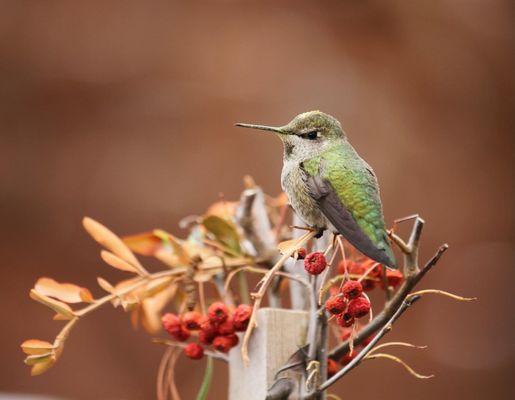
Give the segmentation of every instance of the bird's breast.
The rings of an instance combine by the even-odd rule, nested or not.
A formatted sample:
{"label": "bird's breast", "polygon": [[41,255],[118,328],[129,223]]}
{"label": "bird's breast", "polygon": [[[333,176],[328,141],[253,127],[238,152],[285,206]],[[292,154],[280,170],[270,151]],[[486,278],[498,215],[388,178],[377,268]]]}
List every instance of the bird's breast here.
{"label": "bird's breast", "polygon": [[306,180],[305,172],[301,169],[298,163],[293,163],[289,162],[284,164],[281,179],[281,185],[288,197],[291,205],[294,210],[298,215],[308,226],[316,228],[326,228],[328,224],[326,219],[319,209],[313,198],[309,195]]}

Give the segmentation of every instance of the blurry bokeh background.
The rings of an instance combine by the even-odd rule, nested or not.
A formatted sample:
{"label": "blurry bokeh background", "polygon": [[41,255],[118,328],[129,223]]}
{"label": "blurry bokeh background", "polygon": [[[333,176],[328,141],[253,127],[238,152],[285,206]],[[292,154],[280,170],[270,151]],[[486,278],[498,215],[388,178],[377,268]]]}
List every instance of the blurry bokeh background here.
{"label": "blurry bokeh background", "polygon": [[[513,182],[514,124],[514,9],[512,1],[269,1],[80,1],[1,1],[0,23],[0,152],[1,356],[0,391],[39,393],[74,399],[153,399],[154,379],[162,348],[151,344],[146,333],[133,331],[124,312],[107,308],[84,320],[73,333],[59,363],[43,376],[31,378],[18,346],[25,337],[52,338],[59,327],[48,311],[28,298],[28,291],[38,276],[45,275],[95,288],[95,276],[121,277],[101,264],[97,245],[81,230],[82,215],[92,216],[122,235],[159,227],[181,234],[177,223],[182,216],[201,212],[223,192],[227,199],[238,198],[244,174],[250,174],[271,194],[278,194],[282,152],[278,139],[233,127],[235,121],[284,124],[297,113],[318,108],[339,118],[356,148],[370,162],[379,177],[387,221],[417,212],[427,220],[421,257],[426,260],[441,242],[448,241],[451,249],[422,285],[480,297],[477,303],[457,303],[445,298],[427,297],[401,319],[391,337],[429,346],[427,351],[395,351],[420,372],[436,374],[435,380],[417,381],[390,361],[372,361],[355,370],[334,392],[347,398],[418,399],[504,399],[513,395],[514,350],[513,327],[514,186]],[[176,373],[185,399],[193,399],[203,372],[202,364],[182,360]],[[219,365],[211,399],[225,399],[227,371]]]}

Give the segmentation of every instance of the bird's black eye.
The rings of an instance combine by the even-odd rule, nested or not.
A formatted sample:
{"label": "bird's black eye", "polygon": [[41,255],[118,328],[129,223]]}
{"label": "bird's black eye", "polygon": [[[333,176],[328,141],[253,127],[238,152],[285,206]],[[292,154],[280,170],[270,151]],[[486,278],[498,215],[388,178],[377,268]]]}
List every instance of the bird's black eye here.
{"label": "bird's black eye", "polygon": [[316,131],[312,131],[307,133],[306,132],[305,137],[310,140],[314,140],[317,139],[318,135],[318,132]]}

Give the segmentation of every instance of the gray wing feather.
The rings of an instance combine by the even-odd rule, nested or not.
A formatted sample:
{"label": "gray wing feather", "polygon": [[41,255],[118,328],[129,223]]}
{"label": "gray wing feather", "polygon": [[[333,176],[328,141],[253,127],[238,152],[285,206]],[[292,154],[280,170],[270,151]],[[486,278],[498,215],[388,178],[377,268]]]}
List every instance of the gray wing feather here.
{"label": "gray wing feather", "polygon": [[306,182],[308,187],[310,196],[314,199],[325,216],[345,239],[349,241],[355,248],[370,258],[378,262],[391,268],[395,268],[394,264],[386,254],[384,250],[378,248],[366,234],[361,229],[348,209],[344,206],[330,183],[326,180],[318,176],[311,176],[307,175]]}

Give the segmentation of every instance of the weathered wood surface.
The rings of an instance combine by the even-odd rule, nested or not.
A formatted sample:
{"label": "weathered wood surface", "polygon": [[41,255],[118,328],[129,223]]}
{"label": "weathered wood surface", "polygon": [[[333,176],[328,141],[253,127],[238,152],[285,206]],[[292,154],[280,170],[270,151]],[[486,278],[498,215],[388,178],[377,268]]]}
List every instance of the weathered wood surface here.
{"label": "weathered wood surface", "polygon": [[250,365],[245,369],[242,361],[239,346],[230,352],[229,374],[229,400],[264,400],[269,386],[274,380],[275,374],[278,370],[298,348],[305,344],[309,314],[305,311],[264,308],[258,311],[257,318],[258,326],[251,337],[249,349]]}

